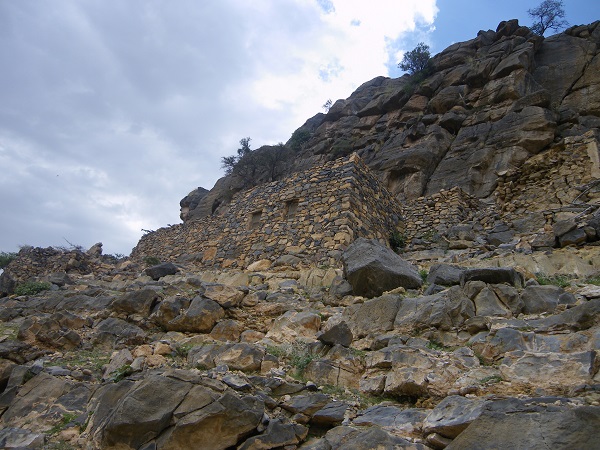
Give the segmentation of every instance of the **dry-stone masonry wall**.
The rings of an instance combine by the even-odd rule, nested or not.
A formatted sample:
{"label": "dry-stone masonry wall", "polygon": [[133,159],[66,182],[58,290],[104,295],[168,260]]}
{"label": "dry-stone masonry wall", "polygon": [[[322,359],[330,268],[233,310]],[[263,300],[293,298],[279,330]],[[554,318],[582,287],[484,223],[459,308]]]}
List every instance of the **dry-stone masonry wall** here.
{"label": "dry-stone masonry wall", "polygon": [[387,242],[392,232],[398,229],[401,217],[401,208],[394,198],[377,180],[358,156],[353,155],[346,159],[342,158],[317,167],[309,171],[297,173],[283,180],[272,182],[235,195],[226,211],[222,215],[200,219],[160,229],[144,235],[130,256],[138,260],[152,255],[164,261],[175,261],[183,257],[192,257],[203,266],[244,267],[259,259],[273,259],[286,254],[302,255],[304,260],[317,264],[337,264],[343,250],[358,237],[372,238]]}
{"label": "dry-stone masonry wall", "polygon": [[428,197],[421,197],[405,205],[403,209],[404,215],[404,234],[408,243],[415,238],[423,238],[427,239],[435,233],[444,233],[454,225],[471,220],[477,212],[484,208],[482,203],[476,198],[468,194],[458,187],[447,190],[443,190]]}
{"label": "dry-stone masonry wall", "polygon": [[590,131],[581,136],[564,138],[564,143],[529,159],[520,167],[501,175],[495,194],[502,213],[506,217],[518,218],[527,213],[536,212],[543,213],[547,221],[550,225],[558,213],[569,210],[580,212],[592,204],[600,202],[600,196],[596,182],[600,177],[598,138]]}

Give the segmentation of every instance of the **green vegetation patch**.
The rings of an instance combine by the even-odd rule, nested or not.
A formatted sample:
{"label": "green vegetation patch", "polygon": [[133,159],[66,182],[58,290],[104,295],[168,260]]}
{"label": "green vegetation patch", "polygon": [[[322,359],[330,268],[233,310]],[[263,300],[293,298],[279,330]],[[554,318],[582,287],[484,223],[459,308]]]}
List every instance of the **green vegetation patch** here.
{"label": "green vegetation patch", "polygon": [[15,288],[14,293],[19,296],[29,295],[30,296],[35,295],[39,293],[50,289],[52,285],[48,282],[29,281],[20,284]]}
{"label": "green vegetation patch", "polygon": [[12,261],[17,257],[17,253],[13,252],[0,252],[0,269],[4,268]]}
{"label": "green vegetation patch", "polygon": [[536,278],[537,282],[541,285],[555,285],[564,288],[570,286],[571,282],[571,277],[564,275],[554,275],[550,276],[543,274],[536,274]]}

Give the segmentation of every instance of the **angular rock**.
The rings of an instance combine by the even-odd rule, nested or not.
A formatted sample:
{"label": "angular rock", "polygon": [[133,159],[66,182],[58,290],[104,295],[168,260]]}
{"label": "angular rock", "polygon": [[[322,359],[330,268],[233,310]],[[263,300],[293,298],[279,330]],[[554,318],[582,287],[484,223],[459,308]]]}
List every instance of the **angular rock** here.
{"label": "angular rock", "polygon": [[240,450],[263,450],[279,448],[283,448],[286,446],[294,446],[300,443],[307,436],[309,429],[301,424],[291,423],[285,423],[278,419],[270,420],[267,429],[257,436],[252,437],[246,440],[242,445],[237,448]]}
{"label": "angular rock", "polygon": [[358,417],[353,420],[353,425],[364,426],[377,426],[395,433],[411,434],[421,429],[424,420],[427,416],[427,410],[423,409],[413,408],[406,409],[388,405],[375,405],[362,412]]}
{"label": "angular rock", "polygon": [[384,292],[400,287],[409,289],[418,288],[422,285],[422,280],[416,268],[376,240],[359,238],[342,255],[344,266],[345,277],[352,286],[354,294],[370,298],[378,296]]}
{"label": "angular rock", "polygon": [[243,330],[242,325],[237,321],[231,319],[227,319],[217,323],[213,328],[210,334],[212,338],[217,340],[224,341],[238,341]]}
{"label": "angular rock", "polygon": [[426,450],[427,447],[418,443],[414,443],[396,436],[376,427],[366,428],[356,428],[348,426],[339,426],[328,431],[325,436],[314,444],[303,445],[303,450],[331,450],[335,449],[354,450]]}
{"label": "angular rock", "polygon": [[440,293],[428,296],[402,299],[394,323],[394,329],[405,332],[433,327],[443,330],[449,330],[453,328],[459,327],[468,319],[475,316],[475,308],[473,303],[464,293],[460,287],[456,286],[448,289]]}
{"label": "angular rock", "polygon": [[156,265],[145,269],[144,273],[154,280],[156,281],[163,277],[168,275],[172,275],[176,274],[179,270],[173,263],[161,263],[163,264]]}
{"label": "angular rock", "polygon": [[257,371],[261,368],[261,363],[265,355],[265,351],[254,345],[246,343],[237,343],[230,346],[225,346],[222,351],[217,354],[214,359],[215,365],[227,365],[231,370],[252,371]]}
{"label": "angular rock", "polygon": [[487,401],[479,398],[473,399],[469,399],[462,396],[453,395],[445,398],[428,414],[423,424],[423,430],[425,435],[432,433],[437,433],[447,438],[454,439],[469,426],[470,423],[480,416]]}
{"label": "angular rock", "polygon": [[587,234],[583,228],[578,228],[568,232],[564,234],[558,238],[560,247],[574,246],[584,244],[587,239]]}
{"label": "angular rock", "polygon": [[523,312],[526,314],[534,314],[548,312],[553,312],[559,303],[560,296],[565,293],[564,289],[560,287],[552,285],[533,285],[525,288],[521,294],[521,298],[524,304]]}
{"label": "angular rock", "polygon": [[343,321],[333,326],[323,333],[317,337],[317,339],[327,345],[334,345],[338,344],[348,348],[351,345],[353,338],[352,332],[346,322]]}
{"label": "angular rock", "polygon": [[328,395],[317,393],[312,393],[314,394],[298,395],[293,397],[289,400],[282,403],[281,406],[284,409],[293,413],[300,413],[310,417],[330,403],[330,399]]}
{"label": "angular rock", "polygon": [[117,405],[113,405],[114,409],[105,427],[101,430],[102,438],[102,444],[108,447],[127,445],[133,448],[139,448],[143,444],[156,437],[170,424],[172,416],[174,410],[185,397],[192,385],[182,381],[160,376],[150,376],[140,382],[135,384]]}
{"label": "angular rock", "polygon": [[588,351],[573,353],[558,353],[548,352],[544,353],[527,351],[506,352],[499,369],[504,379],[515,382],[528,383],[537,387],[557,388],[562,389],[566,386],[575,386],[590,383],[596,369],[596,351]]}
{"label": "angular rock", "polygon": [[225,312],[219,304],[212,300],[198,296],[193,299],[188,309],[182,314],[169,321],[166,325],[168,330],[188,332],[209,333],[213,328],[217,322],[225,316]]}
{"label": "angular rock", "polygon": [[472,281],[482,281],[488,284],[495,284],[506,283],[512,286],[519,288],[523,287],[524,281],[522,274],[518,272],[513,268],[509,267],[492,267],[488,268],[475,268],[466,270],[461,277],[461,285],[463,285],[467,282]]}
{"label": "angular rock", "polygon": [[331,426],[340,425],[345,418],[345,414],[349,407],[345,402],[341,401],[336,401],[327,404],[321,409],[314,413],[312,417],[311,422],[318,425],[324,425]]}
{"label": "angular rock", "polygon": [[400,296],[390,295],[383,296],[369,300],[361,304],[357,304],[346,307],[342,315],[343,321],[347,323],[351,331],[354,338],[360,338],[369,335],[374,335],[394,329],[394,321],[401,303],[407,299],[401,300]]}
{"label": "angular rock", "polygon": [[13,427],[9,427],[0,429],[0,448],[7,449],[40,449],[44,446],[45,440],[45,435],[41,433],[35,433],[25,429]]}
{"label": "angular rock", "polygon": [[94,334],[93,342],[98,345],[102,345],[109,348],[115,348],[117,349],[132,345],[139,345],[146,342],[147,336],[145,332],[139,327],[117,318],[109,318],[102,321],[96,326]]}
{"label": "angular rock", "polygon": [[276,319],[270,329],[267,333],[266,337],[272,339],[277,342],[288,342],[293,341],[300,337],[309,337],[314,338],[316,334],[319,330],[321,325],[321,319],[318,314],[308,311],[299,312],[295,311],[288,311]]}
{"label": "angular rock", "polygon": [[446,448],[447,450],[497,448],[507,449],[512,448],[524,448],[536,450],[544,450],[550,448],[600,448],[600,437],[596,431],[600,420],[600,409],[596,407],[584,406],[576,407],[551,405],[557,399],[551,399],[549,404],[527,404],[527,402],[510,399],[490,403],[479,416]]}
{"label": "angular rock", "polygon": [[165,440],[164,448],[208,448],[218,450],[224,450],[242,443],[245,438],[257,428],[263,418],[264,410],[264,403],[257,398],[252,396],[239,397],[229,392],[225,392],[220,398],[203,408],[189,413],[178,420],[173,430]]}
{"label": "angular rock", "polygon": [[224,308],[229,308],[238,306],[241,302],[245,295],[245,293],[231,286],[218,284],[210,284],[205,286],[206,288],[203,296],[214,301]]}
{"label": "angular rock", "polygon": [[427,283],[448,286],[456,285],[460,284],[460,278],[462,274],[466,269],[456,266],[448,264],[434,264],[430,269],[427,279]]}
{"label": "angular rock", "polygon": [[155,306],[159,303],[162,298],[157,292],[151,289],[144,289],[137,291],[129,292],[117,298],[112,302],[111,307],[115,312],[122,312],[128,314],[138,314],[144,317],[148,317]]}

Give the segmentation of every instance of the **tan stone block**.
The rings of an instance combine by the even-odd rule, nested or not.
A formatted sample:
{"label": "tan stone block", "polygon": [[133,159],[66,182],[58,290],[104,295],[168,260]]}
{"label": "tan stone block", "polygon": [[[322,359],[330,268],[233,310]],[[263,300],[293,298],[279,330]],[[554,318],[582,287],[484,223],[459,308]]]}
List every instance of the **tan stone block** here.
{"label": "tan stone block", "polygon": [[266,259],[263,259],[256,261],[251,264],[247,267],[247,270],[252,271],[261,271],[266,270],[270,268],[272,264],[270,260]]}
{"label": "tan stone block", "polygon": [[154,345],[154,350],[153,354],[158,355],[171,355],[173,352],[173,350],[169,344],[161,342],[158,342],[158,343]]}
{"label": "tan stone block", "polygon": [[142,356],[149,356],[153,354],[153,350],[151,346],[146,344],[145,344],[135,348],[132,353],[133,357],[136,358]]}
{"label": "tan stone block", "polygon": [[157,367],[165,365],[167,361],[165,357],[161,355],[150,355],[146,357],[146,364],[150,367]]}

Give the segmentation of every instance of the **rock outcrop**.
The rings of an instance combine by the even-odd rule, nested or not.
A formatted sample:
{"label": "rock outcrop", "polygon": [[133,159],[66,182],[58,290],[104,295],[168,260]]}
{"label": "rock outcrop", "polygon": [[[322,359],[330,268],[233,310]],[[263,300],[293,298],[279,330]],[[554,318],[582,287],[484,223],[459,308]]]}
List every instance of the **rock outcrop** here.
{"label": "rock outcrop", "polygon": [[[303,224],[306,235],[277,234],[265,245],[228,211],[223,192],[244,187],[233,177],[222,179],[211,192],[194,191],[181,204],[190,211],[185,224],[172,230],[193,230],[213,213],[231,219],[230,233],[238,232],[240,245],[226,242],[194,252],[194,234],[163,232],[141,241],[138,254],[123,260],[103,256],[101,243],[89,250],[24,248],[5,269],[0,281],[0,448],[164,449],[354,449],[597,448],[600,419],[600,244],[598,125],[598,65],[599,23],[574,28],[544,40],[510,20],[468,42],[455,44],[432,59],[432,72],[419,81],[407,76],[394,80],[378,77],[306,123],[292,141],[297,155],[290,171],[319,167],[320,179],[307,171],[263,189],[243,191],[240,197],[290,188],[289,201],[269,210],[269,196],[258,199],[271,221],[280,216],[299,221],[290,180],[303,180],[298,192],[309,191],[320,207]],[[331,191],[323,195],[314,186],[341,167],[366,176],[356,190],[351,177],[336,182],[350,193],[342,205]],[[177,244],[161,253],[169,263],[157,265],[156,255],[142,254],[140,249],[160,249],[162,234]],[[356,150],[386,185],[383,189],[354,156],[328,163],[323,162]],[[301,246],[325,247],[327,258],[302,250]],[[233,254],[252,235],[249,254]],[[309,222],[327,214],[326,230]],[[399,255],[386,246],[391,237]],[[359,239],[376,229],[375,239]],[[290,239],[296,251],[284,251]]]}

